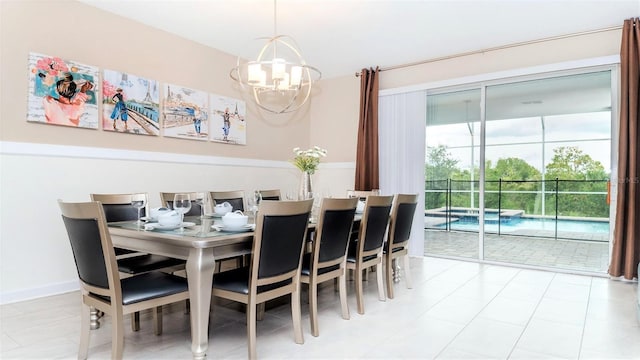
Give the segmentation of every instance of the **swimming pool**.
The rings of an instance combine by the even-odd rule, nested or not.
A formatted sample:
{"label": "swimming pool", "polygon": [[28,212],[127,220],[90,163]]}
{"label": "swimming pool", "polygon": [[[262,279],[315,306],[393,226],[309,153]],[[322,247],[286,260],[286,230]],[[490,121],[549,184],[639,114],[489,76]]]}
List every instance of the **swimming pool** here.
{"label": "swimming pool", "polygon": [[[556,223],[555,219],[534,218],[526,218],[521,217],[514,218],[507,222],[501,222],[499,229],[496,221],[485,221],[485,231],[497,233],[498,229],[502,233],[507,233],[522,230],[529,230],[552,231],[556,231]],[[608,234],[610,229],[609,222],[605,221],[571,220],[561,219],[557,221],[557,228],[558,232],[570,232],[600,234]],[[479,224],[477,219],[465,218],[464,221],[454,221],[450,223],[450,229],[455,230],[478,231]],[[442,224],[436,227],[443,229],[446,228],[446,224]]]}

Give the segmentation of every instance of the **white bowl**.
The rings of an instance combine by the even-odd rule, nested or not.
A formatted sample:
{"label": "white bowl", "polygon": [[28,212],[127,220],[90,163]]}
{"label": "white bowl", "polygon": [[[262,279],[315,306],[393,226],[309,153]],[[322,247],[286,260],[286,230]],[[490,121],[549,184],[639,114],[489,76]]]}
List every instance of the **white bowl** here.
{"label": "white bowl", "polygon": [[150,209],[149,216],[150,218],[155,220],[158,219],[159,215],[172,211],[170,209],[162,207],[158,208],[154,208]]}
{"label": "white bowl", "polygon": [[244,215],[239,211],[237,212],[230,212],[222,217],[222,222],[225,227],[232,228],[240,228],[247,225],[248,221],[248,216]]}
{"label": "white bowl", "polygon": [[218,215],[225,215],[233,210],[233,207],[227,202],[225,202],[221,204],[216,204],[214,207],[214,213]]}
{"label": "white bowl", "polygon": [[158,215],[158,222],[160,225],[167,226],[179,225],[181,222],[181,215],[174,211],[169,211]]}

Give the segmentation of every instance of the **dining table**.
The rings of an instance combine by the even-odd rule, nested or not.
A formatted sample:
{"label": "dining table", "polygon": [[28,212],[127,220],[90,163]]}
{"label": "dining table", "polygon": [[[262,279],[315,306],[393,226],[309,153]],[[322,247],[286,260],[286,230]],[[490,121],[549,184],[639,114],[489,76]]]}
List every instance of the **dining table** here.
{"label": "dining table", "polygon": [[[208,336],[209,316],[211,305],[212,284],[216,262],[217,261],[251,253],[254,231],[251,227],[237,231],[224,231],[220,226],[222,222],[219,216],[212,215],[201,217],[185,217],[184,222],[189,225],[183,228],[163,229],[152,223],[146,223],[140,224],[135,221],[109,222],[108,227],[113,246],[141,252],[162,255],[186,260],[186,272],[190,303],[190,317],[193,359],[205,359],[208,348]],[[361,219],[361,214],[356,214],[354,221],[354,230],[356,230]],[[313,231],[317,225],[313,216],[309,223],[309,231]],[[253,217],[249,216],[249,224],[254,223]]]}
{"label": "dining table", "polygon": [[220,219],[212,217],[185,217],[185,222],[189,222],[189,226],[182,229],[158,229],[149,224],[139,224],[135,221],[114,222],[107,224],[113,245],[120,248],[167,256],[186,260],[186,272],[190,302],[190,318],[192,342],[193,359],[204,359],[208,349],[208,337],[209,315],[211,303],[212,283],[216,261],[250,253],[254,234],[253,229],[249,228],[238,231],[220,231],[213,226],[220,223]]}

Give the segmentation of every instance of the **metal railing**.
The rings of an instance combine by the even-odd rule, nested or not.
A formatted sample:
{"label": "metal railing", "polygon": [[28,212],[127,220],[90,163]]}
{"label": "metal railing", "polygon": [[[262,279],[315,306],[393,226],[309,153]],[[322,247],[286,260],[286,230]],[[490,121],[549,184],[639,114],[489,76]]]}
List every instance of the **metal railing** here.
{"label": "metal railing", "polygon": [[[609,180],[569,180],[556,178],[552,180],[505,180],[501,179],[485,181],[485,213],[497,213],[497,219],[490,219],[498,228],[484,231],[502,235],[502,227],[505,222],[513,218],[532,219],[536,221],[553,221],[554,227],[552,236],[548,230],[535,232],[530,230],[525,236],[604,241],[608,241],[609,211]],[[479,231],[479,187],[479,181],[445,179],[447,180],[425,180],[425,217],[443,217],[444,221],[424,227],[449,231]],[[561,221],[565,223],[588,223],[595,222],[598,226],[598,233],[577,230],[567,231],[558,228]],[[457,222],[462,218],[478,218],[478,227],[468,226],[462,228]]]}

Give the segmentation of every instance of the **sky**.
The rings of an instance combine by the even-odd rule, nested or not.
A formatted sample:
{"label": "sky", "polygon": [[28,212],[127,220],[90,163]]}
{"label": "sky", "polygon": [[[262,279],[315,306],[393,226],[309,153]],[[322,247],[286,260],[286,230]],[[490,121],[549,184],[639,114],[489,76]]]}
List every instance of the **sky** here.
{"label": "sky", "polygon": [[[550,163],[553,157],[553,149],[562,146],[576,146],[595,160],[601,162],[607,172],[611,172],[611,112],[598,112],[594,113],[548,116],[544,118],[544,133],[541,118],[537,117],[491,121],[487,122],[486,135],[486,160],[491,160],[494,164],[499,158],[516,157],[522,159],[539,170],[542,170],[543,137],[546,144],[544,148],[544,165]],[[459,160],[458,167],[470,169],[471,149],[472,140],[475,147],[474,151],[475,165],[479,164],[480,123],[475,122],[472,129],[475,134],[472,139],[468,123],[462,123],[447,125],[427,126],[426,131],[426,141],[427,147],[433,147],[444,144],[453,158]]]}

